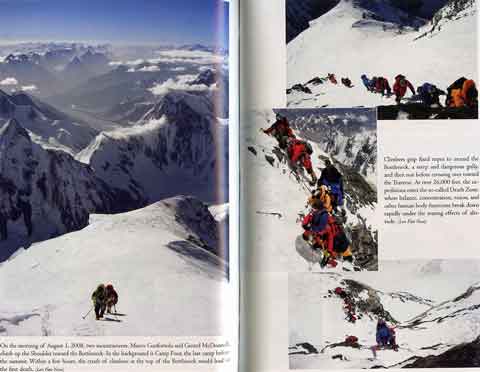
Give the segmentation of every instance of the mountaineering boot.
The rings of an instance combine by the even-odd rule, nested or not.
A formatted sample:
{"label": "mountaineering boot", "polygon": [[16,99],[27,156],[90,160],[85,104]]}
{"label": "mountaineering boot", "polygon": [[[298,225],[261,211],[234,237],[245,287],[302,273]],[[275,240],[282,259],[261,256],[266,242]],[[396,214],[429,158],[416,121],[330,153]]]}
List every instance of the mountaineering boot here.
{"label": "mountaineering boot", "polygon": [[329,267],[334,268],[338,265],[337,261],[333,258],[330,258],[328,262]]}
{"label": "mountaineering boot", "polygon": [[323,250],[323,257],[320,263],[320,265],[323,269],[329,262],[330,258],[331,257],[329,252],[327,250]]}

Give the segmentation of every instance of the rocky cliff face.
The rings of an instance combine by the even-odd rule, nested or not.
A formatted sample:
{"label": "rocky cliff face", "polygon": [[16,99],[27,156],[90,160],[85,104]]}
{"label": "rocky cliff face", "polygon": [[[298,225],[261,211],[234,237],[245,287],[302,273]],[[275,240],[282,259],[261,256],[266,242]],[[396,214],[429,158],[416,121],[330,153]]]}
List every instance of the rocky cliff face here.
{"label": "rocky cliff face", "polygon": [[211,185],[220,184],[226,181],[216,177],[225,172],[227,154],[218,151],[226,151],[227,129],[221,126],[213,115],[213,104],[207,97],[183,92],[172,92],[165,95],[140,121],[145,124],[127,129],[101,133],[78,157],[82,162],[90,164],[100,178],[110,185],[120,187],[140,203],[151,202],[182,193],[196,195],[203,200],[216,200],[218,191]]}
{"label": "rocky cliff face", "polygon": [[413,362],[406,365],[402,368],[465,368],[480,367],[480,337],[471,342],[460,344],[438,355],[433,355],[425,357],[420,357]]}
{"label": "rocky cliff face", "polygon": [[40,143],[46,147],[60,149],[72,153],[76,153],[86,146],[95,137],[98,132],[84,123],[79,123],[62,112],[43,102],[23,92],[8,94],[0,90],[0,125],[5,124],[8,120],[13,119],[20,123],[23,128],[29,131],[36,142]]}
{"label": "rocky cliff face", "polygon": [[[10,248],[10,244],[16,240],[33,242],[41,240],[86,227],[90,213],[112,213],[132,208],[135,204],[125,192],[109,186],[95,175],[92,168],[75,160],[72,156],[62,151],[48,150],[33,142],[27,130],[15,119],[11,119],[0,128],[0,217],[3,228],[1,245],[6,245],[2,258]],[[29,227],[31,223],[31,236],[27,238]]]}
{"label": "rocky cliff face", "polygon": [[286,9],[287,27],[286,32],[287,44],[302,32],[309,27],[309,21],[321,16],[323,14],[331,9],[339,3],[339,0],[286,0]]}
{"label": "rocky cliff face", "polygon": [[295,110],[291,114],[287,111],[277,110],[290,119],[290,124],[293,129],[298,132],[300,137],[314,142],[319,145],[322,150],[344,166],[351,168],[350,170],[359,174],[369,181],[371,187],[376,188],[377,139],[376,132],[376,126],[372,111],[366,112],[365,110],[356,112],[354,109],[342,114],[340,110],[320,114],[306,110]]}
{"label": "rocky cliff face", "polygon": [[431,29],[421,36],[431,36],[440,31],[445,24],[456,21],[468,16],[476,13],[476,9],[475,0],[448,0],[446,4],[434,14],[431,23]]}

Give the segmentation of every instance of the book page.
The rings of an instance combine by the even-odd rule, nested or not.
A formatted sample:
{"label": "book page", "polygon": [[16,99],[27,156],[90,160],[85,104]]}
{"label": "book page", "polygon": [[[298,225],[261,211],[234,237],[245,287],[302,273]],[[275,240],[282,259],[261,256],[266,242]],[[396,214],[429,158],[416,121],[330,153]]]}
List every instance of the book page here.
{"label": "book page", "polygon": [[233,93],[238,82],[229,79],[237,75],[237,61],[231,63],[230,44],[235,59],[239,49],[230,39],[238,39],[238,25],[236,4],[214,0],[200,3],[193,1],[94,1],[77,2],[48,0],[44,1],[1,1],[0,23],[0,371],[142,370],[236,370],[238,334],[238,274],[235,243],[230,250],[230,214],[236,222],[237,203],[230,204],[230,172],[229,141],[237,124],[238,98]]}
{"label": "book page", "polygon": [[245,62],[241,124],[242,204],[242,349],[242,368],[251,371],[323,370],[378,368],[429,368],[478,367],[478,288],[479,258],[476,242],[479,208],[478,102],[477,10],[475,1],[291,1],[243,2],[244,14],[253,15],[241,20],[247,35],[242,51]]}

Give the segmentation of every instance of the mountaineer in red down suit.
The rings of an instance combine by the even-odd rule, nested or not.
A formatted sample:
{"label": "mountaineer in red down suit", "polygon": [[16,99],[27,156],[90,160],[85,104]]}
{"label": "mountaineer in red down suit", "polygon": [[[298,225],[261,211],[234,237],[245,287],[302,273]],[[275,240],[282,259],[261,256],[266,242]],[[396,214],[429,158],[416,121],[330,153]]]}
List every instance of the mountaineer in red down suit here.
{"label": "mountaineer in red down suit", "polygon": [[400,74],[395,77],[395,83],[393,87],[393,90],[395,94],[397,103],[398,105],[401,101],[401,100],[405,95],[408,87],[411,91],[413,96],[414,94],[415,96],[415,90],[412,84],[407,80],[405,76]]}
{"label": "mountaineer in red down suit", "polygon": [[260,129],[266,134],[272,136],[276,138],[281,149],[285,149],[287,146],[287,142],[289,138],[294,138],[295,136],[289,124],[287,118],[280,114],[276,114],[276,121],[267,129]]}
{"label": "mountaineer in red down suit", "polygon": [[294,138],[290,138],[288,144],[287,152],[291,163],[295,166],[299,165],[304,168],[311,177],[310,184],[315,185],[317,178],[313,168],[310,155],[314,152],[311,146],[308,142],[300,140]]}

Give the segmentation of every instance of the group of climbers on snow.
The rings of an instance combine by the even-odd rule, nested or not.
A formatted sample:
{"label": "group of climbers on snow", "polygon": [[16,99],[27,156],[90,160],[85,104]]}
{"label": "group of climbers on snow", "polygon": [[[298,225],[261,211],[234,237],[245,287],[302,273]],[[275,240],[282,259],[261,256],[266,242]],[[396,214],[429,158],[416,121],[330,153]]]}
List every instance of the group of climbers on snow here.
{"label": "group of climbers on snow", "polygon": [[413,95],[415,95],[415,91],[412,84],[405,76],[400,74],[395,77],[395,81],[393,87],[393,91],[387,79],[382,76],[375,76],[369,79],[365,74],[361,75],[361,79],[364,85],[369,92],[376,93],[389,97],[393,94],[395,95],[395,99],[398,104],[405,95],[409,88]]}
{"label": "group of climbers on snow", "polygon": [[[430,82],[424,82],[415,89],[411,81],[403,74],[398,74],[394,79],[393,86],[391,86],[387,78],[383,76],[374,76],[370,79],[366,74],[362,74],[360,78],[365,88],[372,93],[377,93],[389,98],[394,95],[398,105],[410,90],[412,96],[408,99],[412,103],[419,103],[427,107],[447,108],[443,111],[450,113],[465,111],[470,112],[470,110],[478,108],[478,91],[474,80],[463,77],[459,78],[448,87],[446,92]],[[297,84],[286,92],[289,93],[293,90],[299,90],[311,94],[312,92],[307,85],[312,84],[316,85],[328,82],[334,85],[338,85],[337,79],[334,73],[328,73],[326,77],[316,77],[307,82],[305,85]],[[354,86],[348,76],[341,79],[342,85],[348,88],[353,88]],[[444,107],[440,101],[440,96],[446,96]]]}
{"label": "group of climbers on snow", "polygon": [[390,85],[387,79],[383,77],[374,77],[370,80],[366,75],[362,75],[361,78],[362,82],[368,91],[375,93],[379,93],[383,96],[385,95],[389,97],[390,95],[391,97],[392,91]]}
{"label": "group of climbers on snow", "polygon": [[[396,336],[395,327],[389,326],[385,320],[380,317],[377,321],[375,335],[375,345],[371,347],[372,352],[376,355],[376,351],[382,349],[390,349],[398,351],[398,346]],[[333,290],[328,290],[329,294],[333,294],[339,297],[343,300],[343,309],[345,313],[347,321],[354,324],[362,316],[356,315],[356,305],[354,297],[345,289],[341,287],[337,287]],[[345,342],[338,344],[342,346],[359,347],[358,338],[351,335],[346,337]]]}
{"label": "group of climbers on snow", "polygon": [[325,160],[325,167],[322,171],[319,179],[316,175],[311,160],[313,149],[311,144],[306,141],[297,138],[290,127],[287,118],[278,113],[275,122],[267,129],[261,129],[265,134],[275,137],[278,142],[279,148],[285,151],[292,169],[298,174],[300,169],[304,169],[311,177],[310,184],[316,186],[308,200],[310,211],[302,220],[302,226],[304,230],[303,237],[310,244],[314,250],[321,250],[323,257],[321,264],[322,268],[328,265],[334,268],[337,264],[336,258],[340,256],[346,261],[353,261],[350,244],[343,227],[346,212],[342,208],[339,216],[339,208],[343,207],[344,201],[343,178],[340,172],[329,160]]}
{"label": "group of climbers on snow", "polygon": [[343,309],[346,315],[346,319],[348,322],[355,323],[357,320],[356,310],[356,306],[354,298],[344,289],[340,287],[336,287],[334,291],[335,295],[339,296],[343,301],[344,302]]}
{"label": "group of climbers on snow", "polygon": [[473,80],[462,77],[457,80],[448,87],[446,92],[440,89],[433,84],[426,82],[419,86],[415,90],[413,85],[404,75],[400,74],[395,77],[395,81],[392,90],[388,81],[385,77],[379,76],[375,76],[370,79],[364,73],[361,78],[363,84],[368,91],[374,93],[379,93],[383,96],[389,97],[393,94],[398,105],[409,89],[411,91],[413,100],[417,99],[426,106],[435,106],[442,107],[440,100],[440,96],[446,96],[445,103],[445,107],[452,108],[460,108],[464,107],[471,108],[478,106],[478,91]]}
{"label": "group of climbers on snow", "polygon": [[112,314],[112,310],[113,308],[116,314],[116,305],[118,302],[118,294],[114,288],[112,284],[105,285],[103,284],[99,284],[96,289],[93,293],[91,297],[93,303],[96,319],[96,320],[100,320],[104,316],[105,310],[108,314]]}
{"label": "group of climbers on snow", "polygon": [[[346,87],[351,88],[353,87],[351,79],[347,77],[343,77],[340,81]],[[336,76],[332,73],[328,73],[327,78],[332,84],[337,85],[338,83]]]}
{"label": "group of climbers on snow", "polygon": [[317,183],[317,188],[313,190],[312,195],[307,201],[311,211],[302,219],[302,226],[304,230],[303,238],[311,244],[314,250],[320,249],[323,254],[322,267],[326,266],[335,267],[337,264],[336,258],[340,257],[345,261],[353,262],[353,257],[350,242],[345,232],[343,225],[345,221],[344,199],[343,178],[341,174],[328,158],[325,162],[325,166]]}

